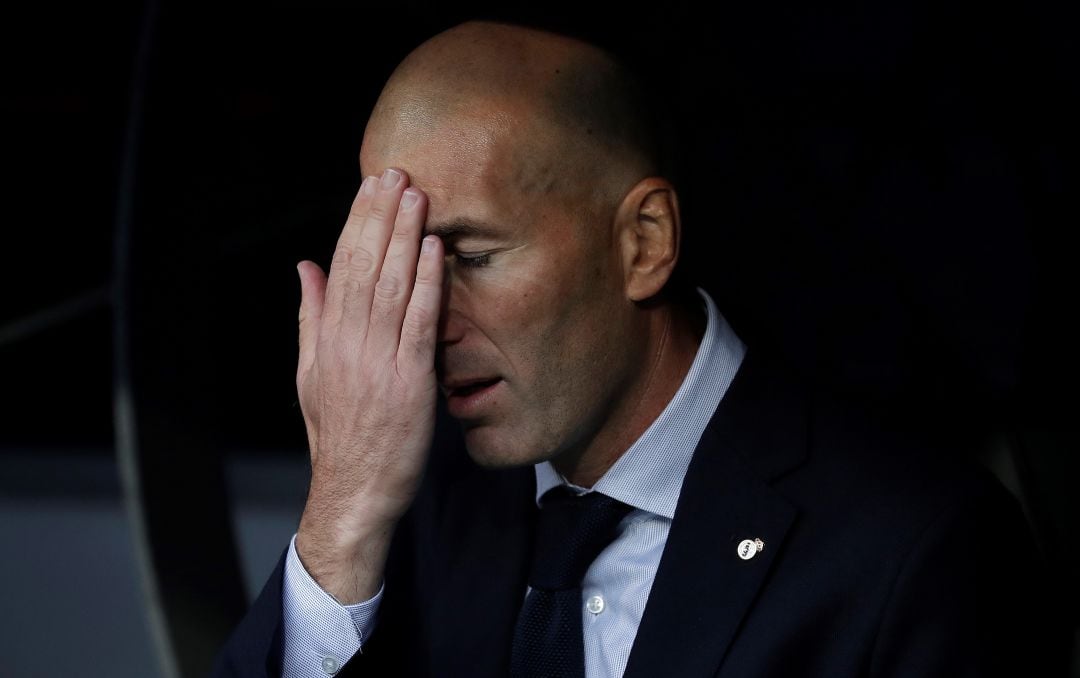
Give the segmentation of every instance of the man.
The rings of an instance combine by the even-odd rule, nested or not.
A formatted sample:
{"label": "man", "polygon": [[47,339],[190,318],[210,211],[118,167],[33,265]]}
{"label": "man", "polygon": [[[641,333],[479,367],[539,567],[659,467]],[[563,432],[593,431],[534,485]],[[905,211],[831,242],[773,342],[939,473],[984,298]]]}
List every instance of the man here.
{"label": "man", "polygon": [[[790,385],[779,370],[745,348],[703,291],[688,304],[672,285],[682,231],[675,188],[659,175],[656,146],[640,113],[641,102],[662,106],[668,92],[661,81],[638,88],[609,55],[573,39],[510,25],[471,22],[437,36],[412,52],[388,81],[366,129],[359,162],[365,178],[337,245],[328,278],[313,262],[302,262],[298,388],[311,449],[312,481],[300,526],[288,553],[219,659],[218,675],[323,675],[846,676],[1020,675],[1041,662],[1036,558],[1016,503],[996,484],[893,436],[878,435],[843,411]],[[439,389],[450,415],[460,422],[470,463],[447,444],[431,451]]]}

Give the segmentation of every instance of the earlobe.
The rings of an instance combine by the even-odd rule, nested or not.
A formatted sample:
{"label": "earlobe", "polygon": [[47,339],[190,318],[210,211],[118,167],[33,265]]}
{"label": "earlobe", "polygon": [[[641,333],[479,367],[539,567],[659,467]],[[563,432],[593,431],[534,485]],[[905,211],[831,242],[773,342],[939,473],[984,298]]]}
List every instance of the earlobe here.
{"label": "earlobe", "polygon": [[625,196],[616,214],[616,225],[623,264],[627,299],[637,302],[644,301],[659,294],[670,277],[678,258],[681,226],[676,194],[673,186],[664,178],[650,177],[637,183]]}

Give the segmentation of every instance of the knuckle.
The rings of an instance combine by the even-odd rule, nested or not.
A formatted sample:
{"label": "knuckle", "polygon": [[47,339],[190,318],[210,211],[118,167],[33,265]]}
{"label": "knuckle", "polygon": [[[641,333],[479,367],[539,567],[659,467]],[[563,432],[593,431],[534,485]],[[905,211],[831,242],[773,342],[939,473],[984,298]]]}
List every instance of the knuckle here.
{"label": "knuckle", "polygon": [[382,301],[395,301],[401,296],[402,290],[402,285],[396,276],[388,275],[382,275],[379,279],[375,286],[375,297]]}
{"label": "knuckle", "polygon": [[389,207],[385,203],[380,201],[381,202],[374,202],[370,207],[368,211],[367,217],[373,219],[384,221],[388,219],[391,215]]}
{"label": "knuckle", "polygon": [[351,258],[352,254],[351,249],[347,246],[339,243],[333,254],[331,264],[332,268],[342,268],[347,266]]}
{"label": "knuckle", "polygon": [[365,250],[359,249],[352,253],[348,260],[348,269],[350,273],[365,278],[371,277],[375,272],[377,265],[375,257]]}
{"label": "knuckle", "polygon": [[407,313],[403,323],[403,329],[411,335],[426,335],[428,328],[434,325],[435,320],[434,315],[430,310],[422,307],[414,307]]}
{"label": "knuckle", "polygon": [[440,283],[441,281],[434,266],[419,266],[417,270],[416,277],[417,284],[426,287],[433,287]]}
{"label": "knuckle", "polygon": [[369,210],[367,207],[366,203],[354,202],[350,209],[347,219],[348,221],[362,223],[366,217]]}
{"label": "knuckle", "polygon": [[442,266],[437,262],[431,261],[429,257],[422,256],[418,263],[416,271],[416,280],[426,288],[441,288],[443,280],[443,273]]}
{"label": "knuckle", "polygon": [[412,230],[399,224],[393,231],[391,235],[391,242],[397,245],[410,245],[417,237],[412,231]]}

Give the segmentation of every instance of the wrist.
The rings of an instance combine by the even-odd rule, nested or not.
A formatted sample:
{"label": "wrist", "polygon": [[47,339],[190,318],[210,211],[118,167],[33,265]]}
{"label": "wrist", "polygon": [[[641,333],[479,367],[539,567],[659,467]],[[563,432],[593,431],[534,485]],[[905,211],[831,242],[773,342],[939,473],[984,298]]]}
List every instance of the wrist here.
{"label": "wrist", "polygon": [[325,522],[311,518],[306,510],[298,529],[295,542],[296,552],[304,568],[320,587],[343,605],[357,603],[371,598],[377,593],[381,584],[394,526],[389,524],[363,528],[336,529]]}

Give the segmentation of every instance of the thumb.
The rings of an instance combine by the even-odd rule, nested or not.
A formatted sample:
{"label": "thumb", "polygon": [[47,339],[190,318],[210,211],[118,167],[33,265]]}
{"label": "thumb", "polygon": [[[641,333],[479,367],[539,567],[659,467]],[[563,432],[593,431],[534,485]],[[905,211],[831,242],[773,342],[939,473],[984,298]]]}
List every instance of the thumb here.
{"label": "thumb", "polygon": [[305,260],[300,262],[297,267],[301,285],[301,300],[298,317],[299,329],[299,355],[297,376],[299,384],[300,376],[309,371],[314,362],[323,308],[327,278],[321,267],[313,262]]}

